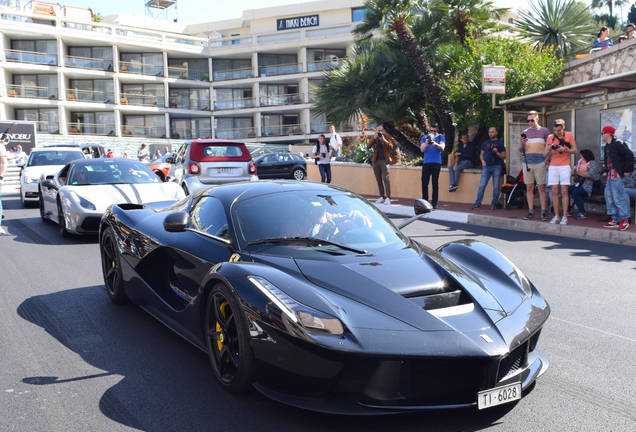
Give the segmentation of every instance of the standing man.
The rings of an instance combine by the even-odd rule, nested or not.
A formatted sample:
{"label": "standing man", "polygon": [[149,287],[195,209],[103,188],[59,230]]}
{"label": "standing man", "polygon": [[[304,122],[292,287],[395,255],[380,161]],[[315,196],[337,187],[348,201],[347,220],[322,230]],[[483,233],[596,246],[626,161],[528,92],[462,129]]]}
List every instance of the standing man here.
{"label": "standing man", "polygon": [[143,161],[147,159],[148,157],[148,152],[146,149],[146,144],[141,144],[141,146],[137,153],[137,156],[139,161]]}
{"label": "standing man", "polygon": [[476,201],[472,208],[475,209],[480,207],[486,187],[490,178],[493,177],[493,198],[491,204],[491,209],[495,211],[499,195],[500,178],[503,170],[503,161],[505,158],[505,146],[503,142],[498,139],[498,132],[496,127],[490,127],[488,131],[489,137],[482,145],[480,153],[480,157],[482,165],[482,172]]}
{"label": "standing man", "polygon": [[114,153],[113,155],[112,149],[108,149],[105,157],[108,158],[114,158]]}
{"label": "standing man", "polygon": [[7,233],[4,227],[1,226],[3,209],[1,199],[1,193],[2,185],[8,162],[7,161],[7,154],[5,146],[5,138],[4,133],[0,142],[0,235],[6,235]]}
{"label": "standing man", "polygon": [[331,133],[329,144],[332,149],[334,149],[334,157],[336,157],[340,156],[341,149],[343,142],[343,141],[340,135],[336,133],[335,125],[331,125],[330,128],[330,135]]}
{"label": "standing man", "polygon": [[326,183],[331,183],[331,172],[330,161],[333,154],[333,150],[325,141],[325,135],[321,134],[318,139],[318,143],[314,146],[314,150],[312,156],[316,160],[318,165],[321,178],[321,182]]}
{"label": "standing man", "polygon": [[545,153],[546,141],[550,133],[548,129],[539,125],[539,117],[537,111],[530,111],[527,118],[529,126],[522,134],[520,151],[524,159],[522,165],[527,164],[528,169],[524,171],[524,178],[526,185],[527,197],[529,212],[525,219],[529,220],[534,218],[534,188],[536,183],[539,190],[539,198],[541,209],[541,216],[542,220],[547,220],[547,214],[546,209],[547,197],[545,185],[546,183],[546,174]]}
{"label": "standing man", "polygon": [[23,166],[27,163],[28,157],[28,156],[23,150],[21,145],[17,145],[15,155],[15,164],[19,166]]}
{"label": "standing man", "polygon": [[420,141],[420,148],[423,154],[421,182],[422,184],[422,195],[423,199],[428,201],[428,188],[429,180],[432,176],[432,199],[431,203],[433,208],[437,208],[438,198],[438,183],[442,160],[441,156],[446,144],[444,135],[438,133],[438,125],[433,123],[430,127],[430,133],[422,137]]}
{"label": "standing man", "polygon": [[611,217],[610,221],[603,225],[604,228],[617,229],[621,231],[627,230],[629,226],[628,218],[630,217],[629,200],[628,196],[625,192],[624,184],[622,178],[629,175],[634,169],[633,162],[634,155],[627,145],[615,137],[615,128],[609,125],[602,128],[602,140],[605,145],[603,152],[604,156],[604,168],[607,173],[607,181],[604,194],[607,210],[607,214]]}
{"label": "standing man", "polygon": [[635,25],[632,23],[628,23],[626,27],[626,34],[627,40],[630,40],[635,38],[634,32],[635,28]]}
{"label": "standing man", "polygon": [[367,148],[373,148],[373,152],[371,159],[373,170],[378,186],[380,196],[376,202],[378,204],[391,205],[390,197],[391,193],[390,188],[390,182],[387,164],[393,163],[393,158],[392,154],[393,144],[390,136],[384,134],[383,125],[376,126],[376,132],[372,138],[368,140]]}
{"label": "standing man", "polygon": [[558,196],[560,184],[561,188],[563,216],[560,221],[561,225],[567,225],[567,212],[569,201],[568,188],[570,184],[571,167],[570,166],[570,154],[577,154],[576,144],[572,133],[565,131],[565,119],[557,119],[554,123],[554,134],[549,135],[546,144],[545,150],[546,164],[549,165],[548,170],[548,184],[552,190],[552,198],[554,209],[554,216],[550,222],[553,224],[559,223],[559,203]]}

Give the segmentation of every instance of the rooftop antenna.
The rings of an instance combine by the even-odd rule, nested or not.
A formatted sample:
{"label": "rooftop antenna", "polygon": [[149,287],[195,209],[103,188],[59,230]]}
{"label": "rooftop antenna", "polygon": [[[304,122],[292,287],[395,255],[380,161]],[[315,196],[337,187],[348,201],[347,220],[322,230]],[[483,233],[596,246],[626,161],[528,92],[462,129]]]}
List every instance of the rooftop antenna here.
{"label": "rooftop antenna", "polygon": [[167,20],[175,22],[179,21],[178,20],[177,7],[177,0],[145,0],[145,15],[154,18]]}

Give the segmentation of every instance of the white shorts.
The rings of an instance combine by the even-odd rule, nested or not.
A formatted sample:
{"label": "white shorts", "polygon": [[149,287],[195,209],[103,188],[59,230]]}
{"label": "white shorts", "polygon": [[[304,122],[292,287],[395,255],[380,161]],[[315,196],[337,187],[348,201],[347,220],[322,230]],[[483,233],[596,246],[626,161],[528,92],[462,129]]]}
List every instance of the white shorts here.
{"label": "white shorts", "polygon": [[548,186],[561,185],[570,185],[571,168],[569,165],[563,166],[554,166],[550,165],[548,169],[548,178],[547,182]]}

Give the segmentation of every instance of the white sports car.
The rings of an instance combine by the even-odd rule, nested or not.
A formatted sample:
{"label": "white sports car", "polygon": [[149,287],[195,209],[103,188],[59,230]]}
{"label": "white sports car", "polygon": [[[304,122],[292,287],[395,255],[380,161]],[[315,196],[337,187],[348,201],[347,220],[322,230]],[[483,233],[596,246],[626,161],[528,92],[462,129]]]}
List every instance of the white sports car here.
{"label": "white sports car", "polygon": [[21,173],[20,180],[20,195],[22,206],[25,207],[31,203],[38,203],[39,199],[39,185],[41,177],[52,175],[59,171],[66,164],[77,159],[84,159],[84,154],[79,147],[75,148],[63,147],[44,147],[42,148],[34,148],[30,154],[28,160]]}
{"label": "white sports car", "polygon": [[49,219],[59,224],[60,233],[64,236],[70,233],[82,234],[98,232],[100,219],[110,205],[126,203],[144,204],[159,208],[184,198],[185,194],[180,186],[173,182],[162,183],[157,176],[145,166],[139,162],[126,159],[84,159],[70,162],[51,178],[42,177],[40,181],[40,214],[43,220]]}

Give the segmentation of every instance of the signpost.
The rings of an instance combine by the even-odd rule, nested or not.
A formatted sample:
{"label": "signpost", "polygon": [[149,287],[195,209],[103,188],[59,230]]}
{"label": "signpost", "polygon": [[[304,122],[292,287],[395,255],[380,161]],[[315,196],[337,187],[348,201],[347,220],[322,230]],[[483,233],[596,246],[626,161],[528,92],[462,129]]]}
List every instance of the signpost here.
{"label": "signpost", "polygon": [[505,76],[506,68],[503,66],[482,66],[482,93],[505,94]]}

